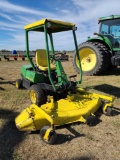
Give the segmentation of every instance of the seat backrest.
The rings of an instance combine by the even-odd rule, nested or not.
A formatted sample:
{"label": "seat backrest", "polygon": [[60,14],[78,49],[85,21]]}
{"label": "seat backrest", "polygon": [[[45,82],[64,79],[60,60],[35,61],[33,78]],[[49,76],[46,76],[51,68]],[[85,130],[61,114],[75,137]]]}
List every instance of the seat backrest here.
{"label": "seat backrest", "polygon": [[37,51],[36,49],[36,65],[39,66],[47,67],[47,63],[46,50],[42,49],[38,49]]}

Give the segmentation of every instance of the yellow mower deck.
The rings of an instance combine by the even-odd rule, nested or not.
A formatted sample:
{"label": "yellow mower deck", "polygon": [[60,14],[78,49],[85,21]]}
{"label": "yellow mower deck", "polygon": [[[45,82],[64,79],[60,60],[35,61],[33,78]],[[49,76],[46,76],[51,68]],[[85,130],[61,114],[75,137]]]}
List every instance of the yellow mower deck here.
{"label": "yellow mower deck", "polygon": [[[47,126],[54,126],[58,126],[75,122],[81,122],[85,123],[87,118],[92,115],[97,111],[99,107],[103,107],[104,112],[107,108],[108,107],[112,107],[112,103],[114,98],[110,96],[106,96],[104,95],[91,93],[87,92],[82,89],[78,88],[76,92],[76,94],[68,95],[67,94],[67,98],[58,100],[54,102],[53,98],[51,96],[50,99],[51,99],[50,102],[48,102],[40,107],[36,106],[38,105],[33,104],[29,107],[24,110],[15,120],[16,125],[19,130],[26,131],[31,131],[40,130],[42,127]],[[107,102],[103,104],[103,101]]]}

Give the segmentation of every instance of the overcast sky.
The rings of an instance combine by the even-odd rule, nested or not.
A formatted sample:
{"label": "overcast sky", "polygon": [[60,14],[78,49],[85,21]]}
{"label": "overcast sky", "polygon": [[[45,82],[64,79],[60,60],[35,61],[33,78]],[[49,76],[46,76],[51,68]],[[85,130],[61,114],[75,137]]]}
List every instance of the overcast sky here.
{"label": "overcast sky", "polygon": [[[120,13],[120,0],[0,0],[0,50],[3,49],[14,50],[12,49],[21,50],[25,50],[25,42],[24,27],[25,25],[45,18],[54,19],[71,22],[76,24],[77,28],[78,28],[76,32],[78,45],[86,40],[88,36],[93,36],[93,32],[98,32],[99,27],[98,22],[98,18],[100,17],[112,15],[119,15]],[[71,32],[63,32],[65,33],[56,34],[52,37],[54,37],[55,49],[58,50],[74,50],[74,46]],[[40,48],[44,48],[44,38],[43,34],[30,33],[30,49],[33,50]]]}

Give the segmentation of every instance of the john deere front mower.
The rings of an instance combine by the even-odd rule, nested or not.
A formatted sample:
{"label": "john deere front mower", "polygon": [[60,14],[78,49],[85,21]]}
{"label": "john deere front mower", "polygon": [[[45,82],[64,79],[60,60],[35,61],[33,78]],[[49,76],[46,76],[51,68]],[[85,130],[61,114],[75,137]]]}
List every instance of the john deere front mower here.
{"label": "john deere front mower", "polygon": [[[89,118],[95,116],[95,113],[100,107],[106,115],[110,115],[112,110],[113,102],[113,97],[94,93],[90,93],[78,87],[78,84],[81,84],[82,80],[82,73],[80,59],[78,52],[76,37],[75,32],[77,28],[73,23],[64,22],[55,20],[48,19],[44,19],[28,25],[23,28],[25,28],[26,42],[26,52],[30,65],[26,65],[22,67],[21,74],[22,78],[16,81],[17,88],[21,88],[23,86],[30,90],[30,97],[33,104],[28,107],[17,116],[15,120],[16,125],[19,130],[24,131],[33,131],[40,130],[40,135],[43,141],[49,144],[55,143],[56,138],[55,127],[76,122],[80,122],[87,123]],[[74,45],[75,45],[80,77],[78,81],[75,80],[76,75],[72,75],[68,77],[63,68],[61,62],[61,58],[64,54],[56,55],[54,50],[53,39],[52,34],[59,32],[64,32],[67,31],[72,31],[74,41]],[[46,46],[46,50],[36,50],[36,62],[35,65],[31,59],[30,60],[29,53],[29,48],[28,33],[31,31],[40,32],[44,32]],[[48,37],[50,44],[50,50],[49,48]],[[53,60],[54,62],[55,65],[53,65]]]}
{"label": "john deere front mower", "polygon": [[[95,33],[93,34],[97,36],[92,38],[89,37],[86,42],[83,43],[78,46],[79,54],[81,59],[81,63],[82,69],[84,75],[97,75],[102,74],[108,71],[117,67],[118,66],[120,66],[120,15],[110,15],[112,16],[103,17],[99,18],[98,23],[100,23],[100,26],[99,33]],[[77,62],[77,55],[75,50],[73,58],[73,65],[76,71],[79,73],[79,65]]]}

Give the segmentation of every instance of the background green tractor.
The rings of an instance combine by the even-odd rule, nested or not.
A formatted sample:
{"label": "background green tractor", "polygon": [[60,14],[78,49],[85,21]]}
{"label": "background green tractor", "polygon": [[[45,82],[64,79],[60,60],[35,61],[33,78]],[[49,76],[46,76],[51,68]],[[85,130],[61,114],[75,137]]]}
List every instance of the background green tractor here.
{"label": "background green tractor", "polygon": [[[120,66],[120,15],[113,15],[106,17],[102,17],[98,19],[98,23],[100,23],[100,26],[99,33],[95,33],[93,34],[98,36],[92,38],[88,37],[87,41],[79,45],[78,48],[81,61],[82,69],[84,75],[97,75],[102,74],[106,71],[110,70],[118,66]],[[76,51],[74,52],[73,61],[73,65],[76,71],[79,72],[79,66],[77,62],[77,58]]]}

